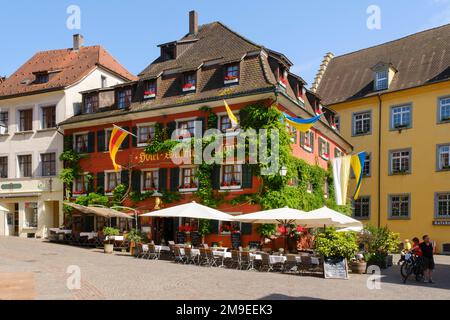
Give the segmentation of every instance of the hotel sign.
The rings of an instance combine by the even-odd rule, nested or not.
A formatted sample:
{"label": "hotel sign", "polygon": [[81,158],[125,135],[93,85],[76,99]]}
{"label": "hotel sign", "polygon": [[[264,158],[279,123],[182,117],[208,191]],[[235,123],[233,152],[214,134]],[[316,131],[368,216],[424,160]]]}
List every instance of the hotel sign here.
{"label": "hotel sign", "polygon": [[141,152],[134,157],[136,162],[140,164],[144,164],[159,163],[163,162],[167,163],[172,162],[172,156],[179,159],[189,159],[190,157],[190,153],[188,152],[185,153],[184,157],[182,157],[178,154],[174,154],[173,156],[171,152],[156,154],[148,154],[144,152]]}
{"label": "hotel sign", "polygon": [[436,226],[450,226],[450,221],[433,221],[433,225]]}
{"label": "hotel sign", "polygon": [[22,189],[22,184],[18,183],[14,184],[15,183],[11,183],[7,184],[2,184],[1,187],[2,190],[13,190]]}

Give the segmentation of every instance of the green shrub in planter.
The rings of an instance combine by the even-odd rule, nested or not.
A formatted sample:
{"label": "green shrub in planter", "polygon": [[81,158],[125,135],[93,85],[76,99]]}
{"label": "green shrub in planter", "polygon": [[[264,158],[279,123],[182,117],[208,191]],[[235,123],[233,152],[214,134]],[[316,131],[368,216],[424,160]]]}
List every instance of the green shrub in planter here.
{"label": "green shrub in planter", "polygon": [[326,258],[342,257],[350,260],[355,257],[356,253],[358,252],[358,248],[356,235],[352,232],[336,232],[336,229],[328,228],[325,232],[317,234],[315,241],[315,248],[317,252]]}
{"label": "green shrub in planter", "polygon": [[[106,227],[103,229],[103,233],[106,239],[109,237],[116,236],[118,236],[120,234],[120,230],[119,230],[115,228],[110,227]],[[114,242],[114,241],[110,239],[106,241],[106,242],[110,244]]]}
{"label": "green shrub in planter", "polygon": [[376,265],[382,268],[388,268],[388,259],[390,254],[399,252],[400,240],[400,234],[392,232],[386,227],[379,228],[372,226],[367,226],[359,237],[358,242],[363,246],[365,251],[366,251],[365,258],[369,265]]}

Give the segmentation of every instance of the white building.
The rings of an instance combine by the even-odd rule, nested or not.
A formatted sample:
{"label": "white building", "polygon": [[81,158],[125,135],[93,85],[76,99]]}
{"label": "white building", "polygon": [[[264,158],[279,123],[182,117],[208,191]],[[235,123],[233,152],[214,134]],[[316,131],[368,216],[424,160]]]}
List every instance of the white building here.
{"label": "white building", "polygon": [[37,53],[11,76],[5,79],[0,79],[0,236],[46,237],[49,228],[58,227],[63,223],[63,186],[57,175],[63,167],[59,157],[63,150],[63,135],[57,124],[77,113],[82,101],[80,92],[97,88],[119,84],[136,78],[124,68],[101,46],[83,46],[83,37],[75,34],[73,48],[47,51]]}

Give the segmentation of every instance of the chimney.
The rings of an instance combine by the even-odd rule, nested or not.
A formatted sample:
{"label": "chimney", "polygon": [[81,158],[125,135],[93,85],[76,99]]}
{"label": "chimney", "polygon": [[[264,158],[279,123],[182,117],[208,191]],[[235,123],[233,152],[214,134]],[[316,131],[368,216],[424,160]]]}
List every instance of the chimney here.
{"label": "chimney", "polygon": [[84,41],[84,37],[80,34],[75,34],[73,37],[73,50],[77,51],[81,48],[83,47]]}
{"label": "chimney", "polygon": [[196,35],[198,32],[198,13],[194,10],[189,13],[189,34],[194,35]]}
{"label": "chimney", "polygon": [[322,63],[311,87],[311,91],[314,92],[316,92],[319,86],[323,76],[327,68],[330,61],[334,58],[334,54],[330,52],[328,52],[325,56],[323,61]]}

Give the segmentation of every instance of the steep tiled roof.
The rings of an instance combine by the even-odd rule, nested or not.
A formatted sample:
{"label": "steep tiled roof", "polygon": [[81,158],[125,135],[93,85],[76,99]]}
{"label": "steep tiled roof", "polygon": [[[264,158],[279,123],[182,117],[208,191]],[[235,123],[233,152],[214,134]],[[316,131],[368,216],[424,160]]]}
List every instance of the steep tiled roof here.
{"label": "steep tiled roof", "polygon": [[391,92],[443,81],[450,79],[450,23],[443,26],[421,32],[390,42],[333,58],[330,62],[319,85],[317,92],[323,99],[324,104],[329,105],[349,100],[361,98],[379,93],[373,90],[374,73],[372,69],[378,62],[390,63],[397,71],[388,90],[381,92]]}
{"label": "steep tiled roof", "polygon": [[[19,95],[31,94],[46,91],[61,89],[76,83],[92,71],[96,66],[100,66],[114,73],[125,80],[135,80],[136,78],[111,56],[105,49],[100,46],[89,46],[82,47],[78,50],[69,49],[55,50],[39,52],[18,69],[14,74],[7,78],[4,82],[0,82],[0,99],[6,98]],[[49,81],[41,84],[35,83],[36,73],[44,72],[49,74]]]}

